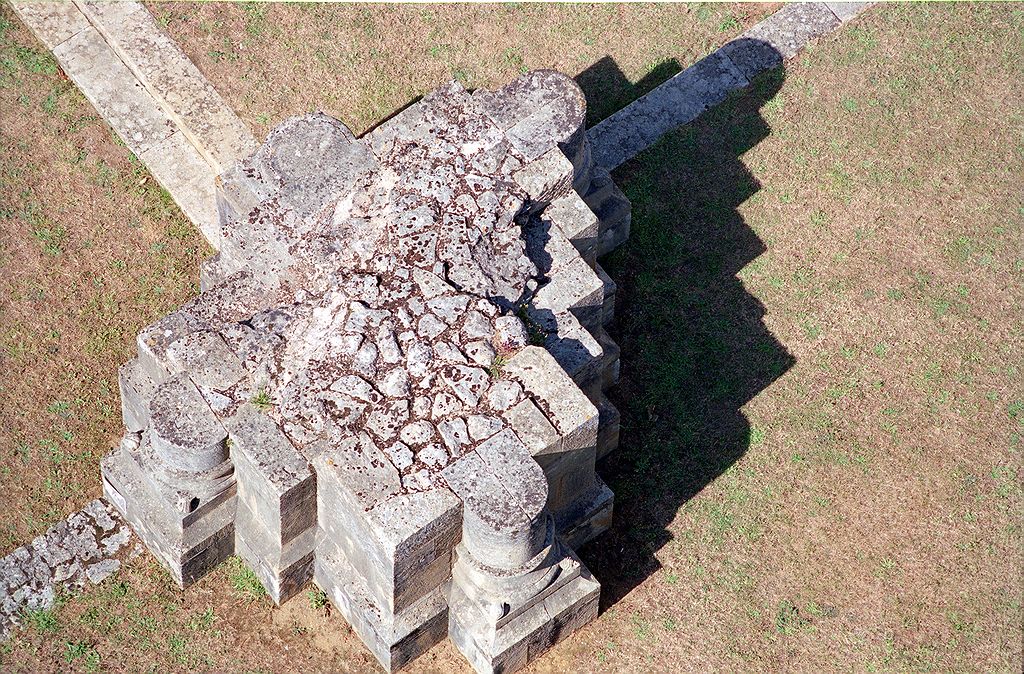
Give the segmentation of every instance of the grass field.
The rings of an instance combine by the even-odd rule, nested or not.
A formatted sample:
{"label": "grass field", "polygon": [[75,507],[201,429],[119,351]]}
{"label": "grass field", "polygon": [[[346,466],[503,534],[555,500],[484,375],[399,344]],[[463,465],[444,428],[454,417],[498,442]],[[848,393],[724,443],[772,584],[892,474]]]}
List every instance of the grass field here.
{"label": "grass field", "polygon": [[[1019,184],[1024,164],[1024,12],[1017,5],[883,5],[845,28],[618,170],[615,176],[634,204],[632,237],[603,263],[621,287],[613,336],[623,349],[622,382],[612,395],[623,414],[622,445],[600,468],[617,494],[614,529],[582,552],[604,589],[603,615],[531,667],[536,672],[765,671],[1021,671],[1024,406],[1024,202]],[[76,496],[46,497],[50,471],[89,494],[97,487],[95,455],[55,463],[47,439],[68,454],[85,447],[98,454],[117,429],[117,392],[108,388],[138,326],[194,293],[195,263],[205,253],[193,232],[97,119],[68,132],[70,122],[93,114],[4,6],[0,108],[19,112],[3,121],[2,373],[4,403],[31,452],[27,460],[2,436],[3,498],[15,503],[9,548],[36,530],[21,515],[42,519]],[[184,593],[144,554],[115,579],[33,619],[0,650],[0,670],[83,670],[368,671],[373,661],[338,615],[328,615],[317,594],[301,595],[277,610],[254,591],[250,572],[233,560]],[[321,93],[300,78],[276,108],[257,86],[250,105],[267,106],[269,122],[303,109]],[[467,671],[451,645],[444,642],[414,664],[410,671]],[[372,124],[370,107],[345,119],[355,126]],[[249,39],[243,24],[230,24],[233,45]],[[120,183],[96,178],[100,157]],[[453,27],[451,34],[482,43],[471,29]],[[215,10],[247,17],[252,10],[233,6]],[[611,52],[597,43],[592,60]],[[629,80],[647,75],[624,68]]]}
{"label": "grass field", "polygon": [[44,49],[4,4],[0,6],[0,267],[0,497],[6,508],[0,523],[0,555],[25,542],[100,493],[96,463],[122,432],[116,368],[132,354],[135,332],[197,293],[198,262],[210,252],[204,241],[139,161],[128,152]]}
{"label": "grass field", "polygon": [[212,4],[149,2],[149,8],[234,109],[261,139],[273,125],[292,115],[320,109],[344,121],[358,135],[445,81],[456,78],[469,88],[500,86],[527,69],[553,68],[578,78],[588,97],[590,123],[598,121],[703,56],[773,11],[777,4],[587,5],[583,4],[399,5],[216,3]]}

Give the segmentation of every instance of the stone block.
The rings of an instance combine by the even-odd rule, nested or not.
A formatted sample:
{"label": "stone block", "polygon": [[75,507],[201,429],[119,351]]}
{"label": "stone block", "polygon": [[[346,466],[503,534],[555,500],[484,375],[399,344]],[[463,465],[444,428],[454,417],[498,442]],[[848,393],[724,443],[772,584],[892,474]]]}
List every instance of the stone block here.
{"label": "stone block", "polygon": [[397,671],[446,637],[448,628],[448,606],[441,588],[437,588],[426,594],[413,604],[398,612],[382,611],[372,595],[367,589],[360,573],[348,561],[344,554],[327,537],[320,537],[317,544],[314,566],[315,583],[322,589],[387,673]]}
{"label": "stone block", "polygon": [[596,475],[593,487],[579,496],[555,513],[555,523],[559,536],[567,546],[576,551],[611,527],[614,501],[614,495],[610,488]]}
{"label": "stone block", "polygon": [[585,115],[585,97],[575,82],[564,74],[551,70],[535,70],[520,76],[508,84],[493,92],[483,89],[474,92],[474,98],[479,101],[488,117],[501,129],[507,131],[534,114],[554,104],[561,105],[577,128],[583,123]]}
{"label": "stone block", "polygon": [[156,390],[156,382],[142,369],[138,356],[119,368],[118,373],[119,386],[121,397],[123,422],[127,430],[133,432],[141,432],[150,425],[150,416],[149,403]]}
{"label": "stone block", "polygon": [[451,551],[459,540],[461,503],[447,489],[435,488],[416,493],[398,493],[366,510],[353,507],[352,500],[339,494],[345,473],[335,470],[327,462],[331,460],[331,453],[327,452],[313,461],[318,477],[318,518],[324,537],[346,554],[347,561],[363,574],[365,590],[372,595],[382,611],[401,611],[441,585],[450,575]]}
{"label": "stone block", "polygon": [[855,18],[872,6],[875,2],[826,2],[825,4],[843,24]]}
{"label": "stone block", "polygon": [[192,381],[198,386],[220,391],[226,391],[247,375],[240,360],[228,347],[221,336],[217,332],[204,330],[186,334],[170,344],[167,351],[167,359],[174,372],[187,372]]}
{"label": "stone block", "polygon": [[588,131],[588,137],[593,149],[595,165],[610,171],[647,148],[668,131],[693,120],[710,107],[722,102],[731,91],[747,86],[750,82],[721,50],[699,61],[624,108],[613,114]]}
{"label": "stone block", "polygon": [[246,219],[266,199],[271,197],[274,192],[273,185],[264,180],[256,173],[241,163],[237,163],[215,177],[215,201],[219,223],[225,224]]}
{"label": "stone block", "polygon": [[131,151],[140,156],[147,151],[158,147],[174,133],[173,123],[148,93],[138,83],[123,62],[116,55],[96,29],[90,26],[82,29],[55,47],[53,53],[67,74],[80,88],[95,108],[114,129]]}
{"label": "stone block", "polygon": [[529,316],[545,335],[544,347],[578,387],[586,391],[598,385],[603,374],[602,361],[603,355],[601,346],[592,334],[580,323],[572,312],[567,310],[555,313],[549,310],[528,307]]}
{"label": "stone block", "polygon": [[556,315],[568,310],[587,330],[596,330],[601,324],[604,308],[604,285],[591,267],[577,254],[573,260],[551,272],[549,282],[540,287],[533,299],[533,307],[537,310],[548,310]]}
{"label": "stone block", "polygon": [[574,176],[574,166],[557,147],[548,151],[512,175],[515,181],[529,196],[529,211],[534,214],[544,209],[553,201],[571,193]]}
{"label": "stone block", "polygon": [[259,578],[272,600],[278,605],[300,592],[313,577],[313,561],[317,530],[315,523],[282,545],[280,537],[264,525],[264,520],[249,509],[243,500],[239,497],[235,520],[235,552],[247,562]]}
{"label": "stone block", "polygon": [[38,0],[27,0],[11,2],[12,7],[21,19],[47,48],[52,51],[59,45],[84,30],[90,27],[88,20],[72,2],[42,2]]}
{"label": "stone block", "polygon": [[620,347],[612,340],[603,327],[599,327],[596,331],[595,335],[598,342],[601,346],[602,354],[602,368],[601,391],[616,385],[619,379],[620,365]]}
{"label": "stone block", "polygon": [[146,375],[156,383],[161,383],[169,378],[171,374],[177,371],[168,354],[168,350],[171,344],[191,333],[206,329],[208,325],[187,311],[179,310],[162,318],[140,331],[136,339],[138,354],[138,365]]}
{"label": "stone block", "polygon": [[531,399],[525,399],[504,413],[504,418],[528,449],[532,457],[543,469],[552,455],[557,455],[561,449],[561,437],[544,414]]}
{"label": "stone block", "polygon": [[560,511],[568,505],[593,489],[596,475],[595,471],[596,447],[588,447],[549,456],[543,471],[549,483],[547,506],[557,518]]}
{"label": "stone block", "polygon": [[596,408],[578,387],[574,386],[552,355],[544,349],[532,346],[525,348],[510,359],[505,368],[508,377],[521,383],[526,391],[533,395],[562,438],[563,450],[572,450],[596,445],[598,421],[598,413]]}
{"label": "stone block", "polygon": [[220,173],[236,161],[252,153],[258,145],[252,134],[173,40],[161,30],[155,19],[140,2],[86,2],[81,5],[112,48],[130,68],[133,74],[153,96],[210,165],[215,173]]}
{"label": "stone block", "polygon": [[617,289],[617,285],[611,278],[600,264],[594,264],[594,270],[598,277],[602,282],[604,291],[604,295],[602,307],[602,317],[601,324],[606,327],[611,324],[614,319],[615,300]]}
{"label": "stone block", "polygon": [[227,423],[231,446],[231,456],[235,466],[239,501],[247,506],[251,512],[264,515],[259,524],[279,546],[283,546],[316,525],[316,483],[315,476],[304,457],[290,442],[274,421],[250,404],[244,404]]}
{"label": "stone block", "polygon": [[218,222],[214,181],[215,173],[199,152],[180,131],[175,131],[153,145],[137,153],[160,185],[167,190],[186,216],[193,222],[210,245],[217,251],[221,246],[221,234]]}
{"label": "stone block", "polygon": [[101,461],[104,495],[130,525],[146,546],[167,569],[182,588],[190,585],[234,552],[234,518],[236,506],[233,488],[200,518],[190,522],[182,529],[176,531],[173,522],[181,520],[166,501],[153,491],[125,451],[118,448]]}
{"label": "stone block", "polygon": [[614,192],[599,203],[595,211],[601,224],[601,228],[596,247],[598,256],[604,256],[621,245],[628,239],[631,225],[631,205],[622,193],[616,188]]}
{"label": "stone block", "polygon": [[587,263],[593,263],[596,254],[595,248],[599,231],[599,222],[596,215],[577,193],[575,191],[554,201],[550,205],[544,212],[544,216],[570,241]]}
{"label": "stone block", "polygon": [[598,399],[597,406],[600,418],[597,445],[597,460],[602,459],[617,448],[619,440],[620,414],[603,393]]}
{"label": "stone block", "polygon": [[727,57],[749,80],[762,72],[781,66],[783,60],[792,57],[812,39],[829,32],[841,23],[824,2],[789,3],[722,47],[719,52]]}
{"label": "stone block", "polygon": [[150,404],[151,426],[149,435],[156,453],[170,467],[188,473],[202,473],[214,470],[228,459],[226,443],[227,433],[190,379],[184,374],[178,374],[157,386]]}
{"label": "stone block", "polygon": [[449,622],[449,633],[453,642],[478,673],[510,673],[524,667],[559,641],[597,617],[600,586],[589,572],[573,554],[564,559],[568,566],[574,567],[577,574],[568,582],[561,585],[512,619],[496,628],[494,618],[483,613],[473,600],[462,593],[458,585],[453,584]]}
{"label": "stone block", "polygon": [[330,483],[338,493],[340,500],[348,503],[352,512],[365,512],[402,492],[401,481],[397,470],[387,457],[365,432],[357,436],[338,438],[335,443],[317,456],[314,463],[319,482]]}

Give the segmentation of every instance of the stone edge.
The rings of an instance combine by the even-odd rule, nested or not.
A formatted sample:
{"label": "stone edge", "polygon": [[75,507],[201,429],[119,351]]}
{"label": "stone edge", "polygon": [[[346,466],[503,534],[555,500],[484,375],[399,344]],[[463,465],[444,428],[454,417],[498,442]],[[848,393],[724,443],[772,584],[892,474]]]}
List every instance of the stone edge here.
{"label": "stone edge", "polygon": [[[237,128],[245,126],[182,51],[163,35],[148,9],[136,2],[118,3],[114,15],[99,11],[84,0],[45,2],[29,0],[11,0],[10,4],[19,17],[54,55],[60,65],[125,143],[143,162],[188,218],[193,221],[214,248],[218,248],[219,231],[214,186],[220,167],[238,153],[237,143],[214,147],[204,145],[183,120],[187,107],[199,107],[226,120],[235,120]],[[164,60],[188,71],[191,77],[199,79],[200,100],[178,100],[176,106],[160,95],[159,90],[114,38],[118,30],[149,38],[162,46]],[[154,116],[163,118],[163,129],[158,136],[142,137],[123,120],[103,112],[112,104],[108,93],[114,89],[136,103],[144,103]],[[106,73],[101,92],[95,78],[87,76],[97,55],[108,63],[116,61],[126,66]],[[76,38],[90,42],[90,50],[71,49],[69,43]],[[252,148],[257,145],[255,138],[251,138]]]}
{"label": "stone edge", "polygon": [[[837,30],[870,8],[876,2],[812,2],[808,3],[790,3],[710,54],[589,129],[587,133],[593,149],[595,165],[610,172],[656,143],[664,134],[691,121],[721,101],[732,91],[747,87],[753,74],[732,61],[730,52],[743,49],[741,41],[755,39],[771,45],[786,59],[792,58],[814,39]],[[792,26],[796,14],[816,13],[827,23],[822,30],[798,30],[809,26]],[[647,121],[648,128],[641,131],[636,128],[638,119]],[[759,72],[778,66],[764,63]],[[722,61],[729,73],[722,77]]]}

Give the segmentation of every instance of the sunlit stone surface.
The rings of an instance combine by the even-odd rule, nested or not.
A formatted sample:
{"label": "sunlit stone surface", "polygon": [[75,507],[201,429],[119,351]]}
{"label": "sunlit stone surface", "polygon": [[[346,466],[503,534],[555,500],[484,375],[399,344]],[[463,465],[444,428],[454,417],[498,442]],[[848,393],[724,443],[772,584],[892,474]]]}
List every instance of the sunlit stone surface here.
{"label": "sunlit stone surface", "polygon": [[629,205],[605,172],[593,168],[584,130],[584,98],[571,79],[551,71],[534,71],[495,92],[467,92],[455,82],[435,91],[358,140],[337,120],[318,114],[282,122],[254,154],[218,179],[221,251],[204,265],[200,297],[139,333],[138,356],[120,370],[125,438],[102,463],[105,494],[184,587],[233,552],[251,564],[276,603],[316,581],[386,669],[396,670],[448,635],[478,671],[510,671],[520,667],[596,616],[600,587],[572,551],[609,525],[613,495],[595,474],[594,462],[617,444],[618,416],[602,392],[617,379],[617,349],[603,330],[614,309],[614,286],[595,260],[629,236]]}

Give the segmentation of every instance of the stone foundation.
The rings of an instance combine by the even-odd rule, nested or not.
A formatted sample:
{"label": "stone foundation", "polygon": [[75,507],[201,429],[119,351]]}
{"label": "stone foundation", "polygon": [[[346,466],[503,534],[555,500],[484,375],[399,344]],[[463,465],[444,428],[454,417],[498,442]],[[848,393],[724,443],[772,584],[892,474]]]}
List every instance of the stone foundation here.
{"label": "stone foundation", "polygon": [[631,208],[606,171],[594,169],[584,126],[584,97],[572,79],[551,71],[533,71],[495,92],[468,92],[454,82],[424,97],[358,140],[338,121],[320,114],[294,118],[281,124],[251,157],[223,173],[217,181],[220,251],[202,267],[202,294],[139,333],[138,354],[120,372],[125,437],[102,464],[105,494],[183,587],[233,553],[245,558],[278,604],[315,580],[388,672],[399,669],[448,634],[478,672],[514,671],[596,616],[600,587],[573,551],[609,527],[614,495],[595,473],[595,462],[618,444],[618,414],[603,393],[618,378],[618,350],[603,329],[613,316],[615,286],[595,261],[627,238]]}

